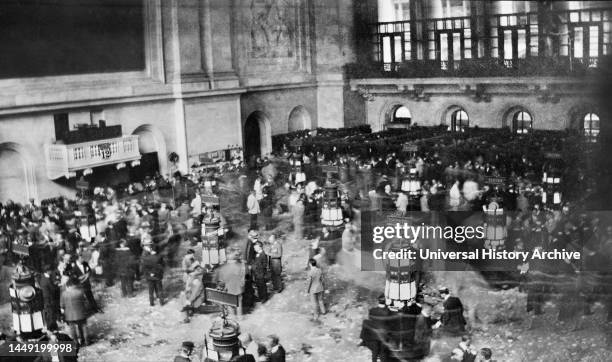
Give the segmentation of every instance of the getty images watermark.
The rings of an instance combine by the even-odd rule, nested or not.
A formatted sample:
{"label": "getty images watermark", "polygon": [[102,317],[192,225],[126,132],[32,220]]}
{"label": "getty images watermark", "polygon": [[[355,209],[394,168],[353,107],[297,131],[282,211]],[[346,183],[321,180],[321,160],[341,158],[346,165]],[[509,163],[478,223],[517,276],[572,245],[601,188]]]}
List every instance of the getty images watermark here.
{"label": "getty images watermark", "polygon": [[[543,251],[540,247],[530,251],[518,251],[496,250],[489,248],[480,248],[464,251],[452,251],[439,249],[433,250],[424,243],[428,240],[452,240],[460,244],[466,241],[484,241],[486,237],[486,226],[435,226],[422,224],[416,226],[405,223],[396,223],[395,225],[377,226],[372,227],[372,241],[374,245],[371,256],[376,260],[418,260],[451,260],[455,261],[484,260],[512,260],[526,262],[531,259],[548,260],[556,260],[581,259],[581,251],[569,251],[565,249],[555,249],[548,251]],[[411,246],[419,239],[420,248],[415,248]],[[397,248],[396,245],[402,245],[405,240],[407,247]]]}

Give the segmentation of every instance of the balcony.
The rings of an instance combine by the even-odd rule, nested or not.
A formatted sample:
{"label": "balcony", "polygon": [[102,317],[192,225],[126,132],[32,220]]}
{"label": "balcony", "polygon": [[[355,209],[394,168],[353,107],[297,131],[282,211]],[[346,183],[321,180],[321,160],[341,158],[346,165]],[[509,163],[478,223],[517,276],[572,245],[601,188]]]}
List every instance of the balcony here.
{"label": "balcony", "polygon": [[366,51],[371,56],[368,63],[352,64],[347,67],[348,76],[355,78],[388,77],[414,77],[425,78],[429,77],[554,76],[582,76],[589,73],[596,73],[595,69],[609,66],[612,53],[612,9],[608,7],[577,10],[548,11],[508,14],[496,14],[374,23],[369,26],[368,43]]}
{"label": "balcony", "polygon": [[45,145],[45,152],[47,175],[49,179],[57,179],[61,177],[71,178],[76,176],[77,171],[81,171],[85,174],[91,173],[94,167],[117,164],[117,168],[125,167],[128,162],[133,166],[138,165],[141,157],[139,151],[137,135],[132,135],[70,144],[49,144]]}
{"label": "balcony", "polygon": [[484,77],[573,77],[598,76],[612,67],[612,56],[602,56],[597,58],[579,59],[571,59],[567,57],[545,57],[535,56],[522,59],[513,59],[501,60],[497,58],[465,59],[453,62],[451,67],[448,61],[426,60],[409,60],[398,63],[358,63],[348,64],[344,67],[348,77],[353,79],[364,78],[402,78],[467,77],[473,78]]}

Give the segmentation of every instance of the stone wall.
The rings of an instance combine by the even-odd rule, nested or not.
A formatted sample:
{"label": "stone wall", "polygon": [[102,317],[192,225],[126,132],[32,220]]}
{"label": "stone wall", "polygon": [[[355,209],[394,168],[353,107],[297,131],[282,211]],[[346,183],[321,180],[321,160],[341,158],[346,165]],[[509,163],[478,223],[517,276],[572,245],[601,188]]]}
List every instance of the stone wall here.
{"label": "stone wall", "polygon": [[412,117],[412,123],[426,126],[431,125],[450,124],[450,117],[453,110],[463,108],[468,114],[470,127],[477,126],[482,127],[499,128],[512,125],[513,110],[524,109],[532,115],[534,129],[561,129],[568,128],[575,120],[574,111],[579,108],[587,109],[591,99],[587,97],[562,97],[558,103],[542,102],[533,96],[518,96],[509,94],[502,96],[493,96],[490,102],[475,102],[471,97],[463,96],[431,96],[428,101],[417,101],[407,96],[376,96],[373,101],[365,101],[367,123],[371,125],[373,130],[383,130],[386,122],[396,106],[403,105],[410,110]]}
{"label": "stone wall", "polygon": [[[175,170],[187,171],[191,163],[201,154],[225,149],[229,146],[243,145],[243,123],[252,112],[261,111],[268,117],[269,127],[265,137],[288,132],[290,112],[302,105],[311,122],[300,122],[306,127],[343,127],[345,121],[344,102],[346,85],[342,75],[342,65],[355,59],[352,0],[317,1],[297,0],[288,1],[272,0],[273,13],[268,13],[262,2],[254,0],[146,0],[144,4],[146,69],[142,71],[94,74],[81,74],[53,77],[0,80],[0,145],[6,144],[7,153],[23,153],[27,190],[14,198],[22,201],[30,197],[40,199],[62,195],[72,196],[74,180],[50,181],[46,175],[45,145],[54,141],[53,113],[70,113],[71,124],[87,122],[91,112],[111,125],[122,124],[124,135],[139,134],[147,145],[141,145],[146,151],[157,150],[161,173],[169,173]],[[168,157],[169,152],[175,152],[181,157],[177,165],[170,164]]]}

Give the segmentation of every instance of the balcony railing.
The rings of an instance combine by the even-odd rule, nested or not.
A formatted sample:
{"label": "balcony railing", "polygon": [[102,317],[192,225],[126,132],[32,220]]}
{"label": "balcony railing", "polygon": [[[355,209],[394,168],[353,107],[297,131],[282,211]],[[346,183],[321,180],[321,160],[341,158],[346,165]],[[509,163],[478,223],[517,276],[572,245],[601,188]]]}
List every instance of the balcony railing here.
{"label": "balcony railing", "polygon": [[139,151],[137,135],[132,135],[114,138],[71,144],[48,144],[45,146],[47,174],[50,179],[56,179],[62,177],[70,178],[76,176],[76,172],[83,170],[87,173],[91,168],[107,165],[117,164],[119,167],[124,166],[129,162],[134,165],[138,164],[141,157]]}
{"label": "balcony railing", "polygon": [[590,67],[580,60],[563,57],[530,57],[525,59],[503,60],[496,58],[466,59],[452,63],[452,68],[446,63],[434,60],[411,60],[400,63],[386,64],[382,67],[380,63],[358,63],[348,64],[344,67],[348,77],[355,79],[360,78],[420,78],[443,77],[468,77],[472,78],[485,77],[520,77],[543,76],[580,77],[591,75],[596,76],[612,66],[612,56],[597,58],[597,68]]}
{"label": "balcony railing", "polygon": [[374,23],[370,25],[371,60],[384,72],[400,72],[403,65],[410,62],[434,62],[440,70],[452,72],[460,70],[464,65],[478,59],[494,59],[506,68],[512,69],[525,65],[527,59],[548,57],[558,59],[557,63],[566,63],[570,70],[600,67],[602,58],[612,55],[612,8],[593,8],[594,9],[552,11],[540,13],[536,12],[508,14],[481,15],[475,16]]}

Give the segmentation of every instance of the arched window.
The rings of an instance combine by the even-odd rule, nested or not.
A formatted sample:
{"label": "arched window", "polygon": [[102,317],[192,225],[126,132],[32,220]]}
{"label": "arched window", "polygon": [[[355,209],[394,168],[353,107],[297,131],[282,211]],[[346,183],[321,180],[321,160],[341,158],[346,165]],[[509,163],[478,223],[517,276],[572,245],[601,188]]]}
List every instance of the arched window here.
{"label": "arched window", "polygon": [[596,142],[600,132],[600,120],[597,114],[591,113],[585,114],[583,125],[583,130],[585,138],[590,142]]}
{"label": "arched window", "polygon": [[393,114],[393,117],[392,122],[395,123],[399,123],[410,124],[411,122],[411,114],[408,108],[404,106],[401,106],[397,108]]}
{"label": "arched window", "polygon": [[513,120],[513,129],[515,133],[520,134],[526,134],[532,131],[532,119],[531,115],[527,112],[523,111],[519,111],[514,114]]}
{"label": "arched window", "polygon": [[468,114],[462,109],[460,109],[453,112],[451,118],[451,125],[450,130],[454,132],[464,132],[469,126],[469,119]]}

